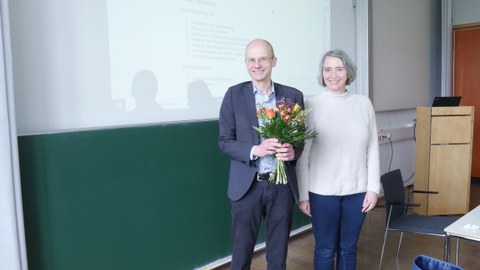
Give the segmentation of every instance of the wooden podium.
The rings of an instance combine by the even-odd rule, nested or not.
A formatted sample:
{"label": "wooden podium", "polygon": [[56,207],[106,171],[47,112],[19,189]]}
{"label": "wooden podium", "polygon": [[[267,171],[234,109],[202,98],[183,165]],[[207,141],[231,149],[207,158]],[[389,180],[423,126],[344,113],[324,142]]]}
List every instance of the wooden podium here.
{"label": "wooden podium", "polygon": [[470,190],[474,108],[472,106],[462,106],[458,107],[417,107],[416,134],[415,178],[414,189],[419,190],[438,191],[438,194],[426,194],[414,193],[412,202],[421,204],[421,207],[413,207],[416,213],[426,215],[440,215],[463,214],[469,212],[469,202]]}

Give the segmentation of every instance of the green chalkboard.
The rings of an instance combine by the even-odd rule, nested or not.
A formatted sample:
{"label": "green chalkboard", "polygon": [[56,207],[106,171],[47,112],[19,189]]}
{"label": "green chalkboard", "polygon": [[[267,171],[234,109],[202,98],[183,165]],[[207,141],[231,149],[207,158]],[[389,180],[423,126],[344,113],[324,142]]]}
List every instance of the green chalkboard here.
{"label": "green chalkboard", "polygon": [[[231,251],[230,230],[230,204],[226,195],[229,160],[217,149],[218,121],[98,130],[24,136],[18,137],[29,270],[74,270],[191,269],[197,268],[230,255]],[[294,229],[308,224],[309,220],[296,211],[294,221]]]}

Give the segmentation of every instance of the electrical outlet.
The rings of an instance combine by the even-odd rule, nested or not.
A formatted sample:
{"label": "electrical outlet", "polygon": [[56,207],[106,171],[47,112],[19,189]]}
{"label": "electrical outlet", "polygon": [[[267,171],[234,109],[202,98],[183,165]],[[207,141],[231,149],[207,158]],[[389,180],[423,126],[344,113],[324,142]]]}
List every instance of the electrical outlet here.
{"label": "electrical outlet", "polygon": [[391,138],[391,134],[390,133],[386,133],[380,132],[378,135],[378,140],[381,141],[389,140]]}

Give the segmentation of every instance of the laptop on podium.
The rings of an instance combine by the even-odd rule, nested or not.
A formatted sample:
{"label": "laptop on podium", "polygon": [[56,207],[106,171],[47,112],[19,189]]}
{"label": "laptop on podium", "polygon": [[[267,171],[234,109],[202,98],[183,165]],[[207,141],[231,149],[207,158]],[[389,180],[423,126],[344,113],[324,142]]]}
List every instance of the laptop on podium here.
{"label": "laptop on podium", "polygon": [[435,97],[433,101],[432,107],[444,107],[459,106],[461,98],[461,96],[447,96],[443,97]]}

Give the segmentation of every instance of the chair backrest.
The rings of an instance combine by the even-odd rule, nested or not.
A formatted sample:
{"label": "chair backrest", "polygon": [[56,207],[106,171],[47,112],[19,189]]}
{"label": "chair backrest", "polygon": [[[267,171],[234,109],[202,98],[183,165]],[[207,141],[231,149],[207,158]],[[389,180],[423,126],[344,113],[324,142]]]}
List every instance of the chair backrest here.
{"label": "chair backrest", "polygon": [[[400,169],[397,169],[384,174],[381,177],[381,181],[383,188],[385,198],[387,215],[386,216],[388,223],[388,218],[391,204],[398,203],[400,204],[405,203],[405,193],[403,180]],[[396,205],[392,207],[392,211],[390,221],[391,222],[403,215],[406,214],[405,207]]]}

